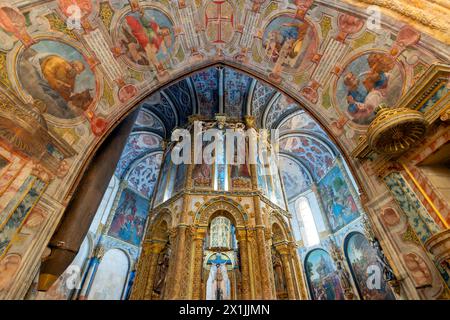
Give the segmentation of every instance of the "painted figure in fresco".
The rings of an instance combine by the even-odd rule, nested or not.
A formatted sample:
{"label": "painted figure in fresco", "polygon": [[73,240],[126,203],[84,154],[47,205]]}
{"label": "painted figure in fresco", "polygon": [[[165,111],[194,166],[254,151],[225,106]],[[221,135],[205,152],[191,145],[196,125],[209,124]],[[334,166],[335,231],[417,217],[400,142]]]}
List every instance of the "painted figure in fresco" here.
{"label": "painted figure in fresco", "polygon": [[44,111],[53,116],[63,119],[71,119],[81,115],[90,108],[93,102],[92,92],[96,89],[95,79],[94,75],[87,66],[82,55],[72,47],[62,43],[50,40],[41,40],[23,52],[19,60],[18,73],[20,81],[23,86],[35,101],[40,103],[46,107]]}
{"label": "painted figure in fresco", "polygon": [[9,254],[11,255],[6,255],[0,262],[0,292],[8,288],[11,284],[14,279],[14,275],[18,269],[22,260],[20,256],[16,254]]}
{"label": "painted figure in fresco", "polygon": [[4,5],[0,6],[0,28],[8,33],[12,34],[23,43],[27,47],[33,44],[35,42],[32,38],[28,33],[26,27],[26,20],[22,13],[14,8]]}
{"label": "painted figure in fresco", "polygon": [[[80,19],[80,23],[85,24],[85,18],[91,13],[93,9],[93,5],[92,0],[58,0],[58,4],[60,9],[66,17]],[[67,23],[70,24],[69,20]]]}
{"label": "painted figure in fresco", "polygon": [[129,242],[138,246],[143,234],[143,227],[145,223],[145,218],[139,216],[138,209],[137,196],[130,192],[127,191],[122,194],[119,205],[110,227],[108,234],[120,238],[121,240]]}
{"label": "painted figure in fresco", "polygon": [[362,75],[356,75],[352,72],[346,73],[344,77],[344,84],[347,89],[347,111],[354,121],[358,123],[365,123],[372,120],[374,116],[374,112],[378,106],[386,101],[387,90],[391,76],[390,72],[395,68],[395,60],[389,55],[382,53],[370,53],[367,58],[367,62],[370,69]]}
{"label": "painted figure in fresco", "polygon": [[165,56],[169,54],[169,49],[172,45],[172,39],[171,30],[167,27],[160,26],[160,25],[152,14],[149,18],[144,9],[141,9],[139,15],[126,15],[125,20],[126,24],[122,27],[125,38],[121,40],[122,46],[125,46],[131,59],[135,62],[142,65],[147,65],[152,64],[159,69],[162,62],[158,56],[158,54]]}
{"label": "painted figure in fresco", "polygon": [[383,275],[385,276],[383,265],[380,261],[377,249],[373,248],[365,237],[359,233],[355,233],[348,239],[346,246],[346,255],[360,293],[362,299],[367,300],[388,300],[395,299],[391,291],[386,282],[388,280],[384,277],[384,281],[381,281],[381,288],[369,288],[367,284],[370,276],[373,275],[368,272],[370,266],[377,266],[383,271]]}
{"label": "painted figure in fresco", "polygon": [[275,65],[272,71],[275,75],[281,72],[283,66],[287,66],[291,68],[297,68],[302,63],[299,63],[305,52],[309,50],[305,47],[305,42],[310,31],[309,24],[305,21],[299,19],[286,16],[282,16],[275,19],[269,26],[263,39],[263,44],[266,56],[275,63]]}
{"label": "painted figure in fresco", "polygon": [[193,174],[194,180],[196,185],[209,185],[211,182],[211,165],[204,163],[200,164],[196,164],[193,170]]}

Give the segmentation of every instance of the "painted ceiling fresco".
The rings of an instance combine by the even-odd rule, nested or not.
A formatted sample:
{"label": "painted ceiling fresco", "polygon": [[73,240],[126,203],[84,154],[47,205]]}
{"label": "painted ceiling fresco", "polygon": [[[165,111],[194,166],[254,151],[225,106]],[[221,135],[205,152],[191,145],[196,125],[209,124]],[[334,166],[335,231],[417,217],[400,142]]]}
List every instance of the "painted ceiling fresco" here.
{"label": "painted ceiling fresco", "polygon": [[280,150],[290,153],[300,160],[307,168],[313,177],[318,180],[324,176],[332,167],[334,162],[335,156],[323,140],[316,138],[316,137],[304,134],[300,134],[296,136],[285,137],[280,140]]}
{"label": "painted ceiling fresco", "polygon": [[313,181],[310,175],[304,165],[294,158],[283,155],[280,155],[279,161],[279,165],[286,195],[289,201],[310,188]]}
{"label": "painted ceiling fresco", "polygon": [[140,158],[151,150],[157,149],[160,145],[161,141],[161,137],[149,132],[136,132],[131,134],[125,146],[120,159],[117,165],[115,173],[119,178],[123,176],[129,168],[129,167],[133,162],[136,159]]}

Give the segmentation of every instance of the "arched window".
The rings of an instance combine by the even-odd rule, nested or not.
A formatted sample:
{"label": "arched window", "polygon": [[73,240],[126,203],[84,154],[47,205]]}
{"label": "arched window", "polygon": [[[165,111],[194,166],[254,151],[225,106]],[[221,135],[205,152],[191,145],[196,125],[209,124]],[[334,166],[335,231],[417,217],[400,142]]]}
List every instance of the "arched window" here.
{"label": "arched window", "polygon": [[224,217],[216,217],[211,221],[210,232],[210,248],[231,248],[231,222],[228,218]]}
{"label": "arched window", "polygon": [[106,252],[101,261],[93,281],[92,287],[87,298],[90,300],[121,300],[127,283],[129,268],[129,260],[126,254],[121,249],[111,249]]}
{"label": "arched window", "polygon": [[297,202],[297,216],[299,220],[303,223],[304,232],[305,246],[309,247],[316,245],[320,243],[320,239],[311,209],[308,199],[304,197],[300,197]]}

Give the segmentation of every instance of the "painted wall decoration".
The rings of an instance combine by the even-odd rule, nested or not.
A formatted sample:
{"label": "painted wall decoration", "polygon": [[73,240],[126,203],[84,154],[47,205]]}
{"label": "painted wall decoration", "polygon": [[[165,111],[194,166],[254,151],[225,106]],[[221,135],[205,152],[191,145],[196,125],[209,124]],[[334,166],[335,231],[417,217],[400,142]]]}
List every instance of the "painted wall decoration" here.
{"label": "painted wall decoration", "polygon": [[121,48],[126,54],[127,58],[133,63],[142,66],[147,66],[152,65],[161,71],[163,69],[162,64],[167,63],[174,50],[175,40],[174,25],[169,17],[159,9],[147,7],[143,8],[136,12],[131,12],[125,15],[119,26],[120,34],[119,40]]}
{"label": "painted wall decoration", "polygon": [[263,39],[262,38],[265,57],[271,62],[280,67],[287,67],[285,71],[299,71],[305,69],[311,64],[313,55],[317,49],[318,41],[312,25],[306,20],[297,18],[292,13],[286,13],[278,16],[271,21],[264,30]]}
{"label": "painted wall decoration", "polygon": [[[229,165],[230,176],[231,184],[232,189],[251,189],[251,175],[250,166],[246,158],[243,164]],[[245,154],[245,150],[248,144],[243,144],[237,145],[236,142],[234,147],[235,153],[235,159],[237,159],[238,150],[241,154]],[[240,148],[240,150],[237,149]]]}
{"label": "painted wall decoration", "polygon": [[158,177],[162,158],[162,153],[156,153],[145,157],[138,162],[127,175],[126,180],[128,181],[129,187],[137,191],[142,195],[148,199],[151,199]]}
{"label": "painted wall decoration", "polygon": [[311,185],[312,181],[308,174],[303,167],[293,160],[282,156],[280,156],[279,161],[279,166],[281,171],[281,175],[283,182],[287,198],[291,199],[307,190]]}
{"label": "painted wall decoration", "polygon": [[108,235],[122,240],[136,246],[139,246],[144,232],[145,223],[148,213],[149,201],[136,193],[128,189],[124,189],[120,196],[117,208],[115,211],[113,220],[109,229]]}
{"label": "painted wall decoration", "polygon": [[187,166],[183,163],[176,166],[176,174],[174,184],[174,194],[184,190],[185,182],[186,178],[186,174]]}
{"label": "painted wall decoration", "polygon": [[360,216],[355,200],[350,191],[350,187],[347,183],[340,168],[336,165],[318,184],[318,190],[320,195],[333,232],[340,229]]}
{"label": "painted wall decoration", "polygon": [[340,283],[336,268],[329,254],[325,250],[317,249],[310,252],[306,257],[305,262],[305,266],[311,297],[315,300],[344,300],[344,293]]}
{"label": "painted wall decoration", "polygon": [[218,1],[216,0],[210,0],[205,8],[205,20],[206,36],[212,43],[217,44],[222,44],[230,41],[233,35],[234,27],[234,17],[235,13],[234,8],[231,1],[223,0]]}
{"label": "painted wall decoration", "polygon": [[280,134],[285,131],[298,130],[302,130],[309,131],[320,134],[326,136],[326,134],[317,122],[306,112],[302,110],[290,117],[279,125]]}
{"label": "painted wall decoration", "polygon": [[193,75],[192,78],[198,99],[199,103],[199,114],[206,116],[213,117],[215,113],[219,113],[218,106],[219,104],[218,99],[219,93],[218,72],[217,68],[209,68],[209,69],[199,72]]}
{"label": "painted wall decoration", "polygon": [[10,201],[5,209],[0,214],[0,256],[3,255],[13,238],[16,231],[23,223],[32,209],[39,200],[48,184],[35,177],[29,176],[24,183],[16,193],[15,198]]}
{"label": "painted wall decoration", "polygon": [[120,178],[127,170],[132,162],[136,159],[142,156],[151,149],[159,147],[162,140],[160,137],[152,133],[144,132],[138,132],[130,135],[122,153],[121,157],[117,165],[115,173]]}
{"label": "painted wall decoration", "polygon": [[267,113],[264,124],[266,128],[271,128],[276,122],[282,118],[282,116],[294,111],[300,109],[299,105],[293,100],[285,95],[280,95],[278,99],[274,102],[270,109]]}
{"label": "painted wall decoration", "polygon": [[269,86],[264,83],[257,81],[254,88],[252,96],[251,107],[251,111],[257,122],[255,123],[260,124],[262,115],[266,106],[273,97],[276,91],[273,87]]}
{"label": "painted wall decoration", "polygon": [[6,159],[1,156],[0,157],[0,173],[1,171],[1,170],[7,167],[10,162]]}
{"label": "painted wall decoration", "polygon": [[249,86],[251,82],[251,78],[242,73],[235,71],[230,68],[225,68],[224,73],[224,86],[226,89],[224,90],[225,106],[225,112],[227,116],[236,118],[241,119],[243,114],[246,103],[247,94]]}
{"label": "painted wall decoration", "polygon": [[405,77],[402,65],[393,57],[387,53],[379,52],[368,52],[353,59],[345,68],[337,82],[336,97],[336,103],[340,110],[357,125],[368,125],[375,118],[375,110],[379,105],[384,103],[390,107],[394,107],[401,96],[403,92]]}
{"label": "painted wall decoration", "polygon": [[384,280],[382,279],[380,283],[380,288],[368,288],[367,284],[369,281],[369,277],[373,274],[369,274],[369,267],[374,266],[378,267],[382,271],[383,267],[377,259],[378,255],[376,251],[369,243],[362,233],[354,233],[349,235],[345,241],[345,253],[360,295],[363,300],[394,300],[395,298],[390,288]]}
{"label": "painted wall decoration", "polygon": [[325,145],[324,141],[305,134],[280,139],[280,149],[294,154],[303,162],[316,180],[321,178],[330,170],[333,165],[335,157]]}
{"label": "painted wall decoration", "polygon": [[60,41],[50,40],[42,40],[25,49],[19,56],[17,66],[17,71],[21,84],[24,89],[32,98],[35,104],[45,107],[45,112],[58,119],[73,119],[79,117],[93,105],[97,92],[96,79],[86,59],[80,51],[71,46]]}

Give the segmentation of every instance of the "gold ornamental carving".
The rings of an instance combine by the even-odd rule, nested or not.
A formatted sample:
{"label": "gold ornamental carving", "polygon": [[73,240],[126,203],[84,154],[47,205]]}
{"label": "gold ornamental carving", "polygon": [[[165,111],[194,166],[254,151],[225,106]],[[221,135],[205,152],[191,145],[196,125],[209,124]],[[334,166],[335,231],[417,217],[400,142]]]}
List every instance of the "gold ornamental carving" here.
{"label": "gold ornamental carving", "polygon": [[423,114],[418,111],[406,108],[402,108],[390,109],[385,106],[381,106],[374,121],[371,124],[367,132],[367,139],[371,149],[381,154],[396,155],[406,152],[423,139],[426,133],[428,124]]}

